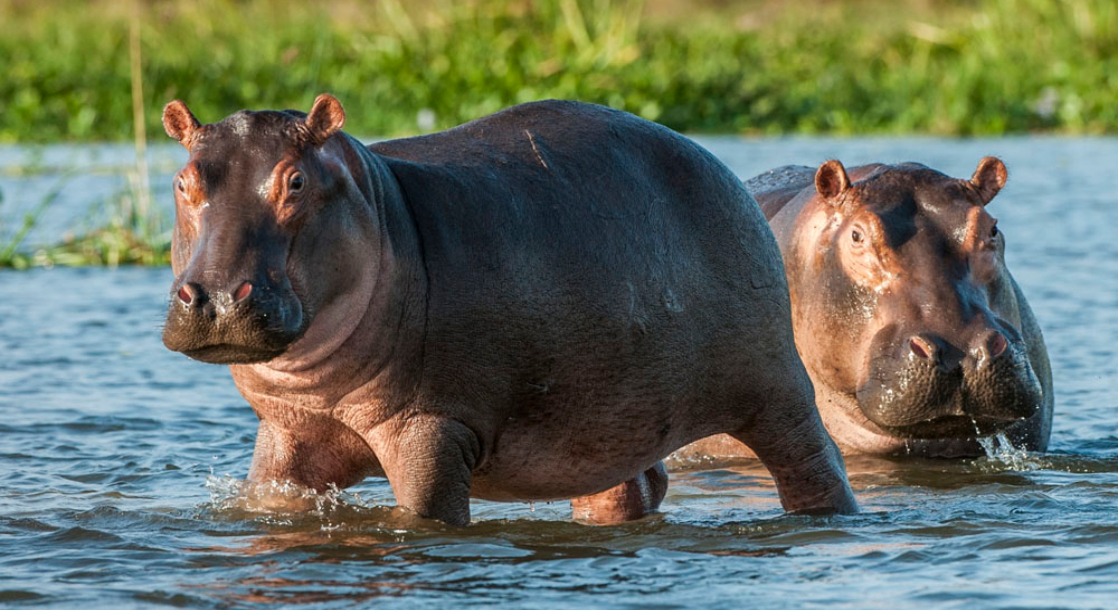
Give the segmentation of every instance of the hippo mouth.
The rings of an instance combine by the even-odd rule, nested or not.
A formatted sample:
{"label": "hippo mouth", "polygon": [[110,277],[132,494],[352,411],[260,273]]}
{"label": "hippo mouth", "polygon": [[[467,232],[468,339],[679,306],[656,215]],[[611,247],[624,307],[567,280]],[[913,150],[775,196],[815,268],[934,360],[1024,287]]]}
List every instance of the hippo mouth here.
{"label": "hippo mouth", "polygon": [[229,344],[215,344],[189,349],[178,350],[190,358],[207,363],[218,364],[245,364],[269,361],[280,355],[286,350],[286,346],[281,348],[266,348]]}
{"label": "hippo mouth", "polygon": [[169,324],[165,327],[163,336],[164,344],[170,349],[181,353],[193,359],[212,364],[249,364],[269,361],[284,353],[304,332],[304,324],[297,327],[294,332],[286,332],[267,329],[251,324],[239,324],[233,329],[202,328]]}
{"label": "hippo mouth", "polygon": [[892,435],[899,437],[917,439],[937,439],[979,437],[987,436],[1001,432],[1013,424],[1023,420],[1023,417],[1015,418],[985,417],[962,415],[948,415],[917,423],[897,426],[887,426],[878,424],[881,428]]}
{"label": "hippo mouth", "polygon": [[284,353],[305,331],[310,322],[297,298],[282,299],[271,295],[260,297],[256,293],[268,293],[264,290],[255,290],[252,297],[233,303],[226,294],[197,306],[185,304],[172,298],[163,332],[163,341],[166,347],[199,361],[216,364],[249,364],[269,361]]}
{"label": "hippo mouth", "polygon": [[265,320],[260,317],[239,319],[229,326],[216,326],[197,322],[184,324],[172,315],[164,329],[163,340],[166,347],[199,361],[216,364],[249,364],[269,361],[284,353],[305,332],[305,322],[291,331],[269,328]]}

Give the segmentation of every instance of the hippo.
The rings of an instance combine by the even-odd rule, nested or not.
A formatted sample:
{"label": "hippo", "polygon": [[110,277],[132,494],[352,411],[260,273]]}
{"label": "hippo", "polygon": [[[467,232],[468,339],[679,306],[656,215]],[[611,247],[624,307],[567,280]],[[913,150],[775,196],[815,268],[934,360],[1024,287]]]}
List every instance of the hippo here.
{"label": "hippo", "polygon": [[[1001,432],[1015,447],[1044,452],[1050,436],[1053,401],[1050,365],[1040,328],[1022,292],[1004,263],[1006,239],[987,207],[1008,179],[1004,163],[995,157],[985,157],[969,180],[957,180],[918,163],[865,165],[848,170],[837,160],[827,161],[817,169],[792,165],[767,172],[746,182],[769,220],[782,252],[790,291],[797,348],[810,374],[824,424],[845,453],[886,456],[961,457],[984,455],[980,438]],[[676,454],[679,458],[752,456],[750,450],[730,437],[718,436],[698,442]]]}
{"label": "hippo", "polygon": [[165,131],[189,150],[189,159],[174,178],[173,281],[162,340],[168,348],[204,362],[229,365],[234,382],[260,420],[248,481],[284,480],[315,489],[350,486],[369,476],[387,477],[399,506],[421,517],[460,526],[470,523],[470,500],[535,501],[571,499],[575,518],[592,523],[614,523],[643,517],[657,508],[667,488],[663,457],[697,439],[725,432],[752,448],[772,475],[783,507],[790,512],[856,512],[841,454],[822,425],[807,372],[795,350],[787,288],[775,241],[760,209],[739,180],[707,151],[671,130],[620,111],[575,102],[547,101],[520,105],[441,133],[364,145],[341,130],[346,116],[339,100],[323,93],[307,114],[295,111],[243,111],[203,126],[180,100],[165,106]]}

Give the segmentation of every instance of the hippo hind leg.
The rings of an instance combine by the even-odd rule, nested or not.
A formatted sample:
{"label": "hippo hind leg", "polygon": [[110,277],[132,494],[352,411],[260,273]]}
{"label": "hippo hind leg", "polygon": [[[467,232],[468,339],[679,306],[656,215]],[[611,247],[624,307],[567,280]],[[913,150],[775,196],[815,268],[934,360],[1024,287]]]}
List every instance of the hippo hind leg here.
{"label": "hippo hind leg", "polygon": [[592,495],[572,499],[571,504],[574,519],[586,523],[597,525],[617,524],[638,519],[656,511],[663,499],[667,491],[668,477],[663,462],[658,463],[632,479],[614,487]]}
{"label": "hippo hind leg", "polygon": [[756,410],[746,426],[732,433],[732,437],[747,445],[763,463],[773,477],[783,506],[789,512],[814,513],[855,513],[858,509],[846,475],[844,461],[838,448],[825,429],[815,404],[813,387],[802,364],[798,358],[783,367],[774,367],[781,378],[775,388],[770,386],[762,397],[758,397]]}

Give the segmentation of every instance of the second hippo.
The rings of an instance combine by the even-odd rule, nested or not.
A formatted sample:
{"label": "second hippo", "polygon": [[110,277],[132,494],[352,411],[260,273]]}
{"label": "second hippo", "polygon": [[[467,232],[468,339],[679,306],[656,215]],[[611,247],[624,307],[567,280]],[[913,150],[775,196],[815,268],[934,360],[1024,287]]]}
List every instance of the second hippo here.
{"label": "second hippo", "polygon": [[[1006,239],[987,207],[1007,181],[1006,167],[998,158],[983,158],[970,179],[955,179],[917,163],[859,166],[849,171],[836,159],[817,168],[790,166],[767,172],[745,183],[762,207],[780,244],[790,289],[797,348],[811,376],[821,414],[830,433],[845,453],[955,457],[982,455],[980,438],[1001,432],[1015,446],[1041,452],[1048,446],[1053,408],[1052,378],[1042,333],[1024,295],[1004,263]],[[676,454],[682,458],[750,456],[748,448],[723,435],[693,444]]]}

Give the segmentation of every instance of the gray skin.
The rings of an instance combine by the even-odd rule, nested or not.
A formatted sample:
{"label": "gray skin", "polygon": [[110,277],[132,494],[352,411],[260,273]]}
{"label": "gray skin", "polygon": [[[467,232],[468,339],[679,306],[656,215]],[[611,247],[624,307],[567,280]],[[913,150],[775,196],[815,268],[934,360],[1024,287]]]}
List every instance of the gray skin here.
{"label": "gray skin", "polygon": [[230,364],[235,383],[261,420],[249,479],[288,480],[317,489],[355,484],[368,475],[388,477],[400,507],[453,524],[468,524],[470,497],[507,501],[572,499],[576,517],[597,524],[637,518],[657,508],[667,487],[661,459],[695,439],[726,432],[752,448],[773,475],[784,507],[791,512],[856,511],[840,453],[821,424],[808,376],[794,348],[787,290],[778,250],[761,211],[734,175],[705,150],[666,128],[617,111],[586,104],[552,101],[521,105],[448,131],[366,147],[340,131],[345,115],[338,100],[322,94],[308,115],[292,111],[238,112],[219,123],[201,126],[181,101],[166,106],[163,125],[191,154],[176,180],[176,222],[173,243],[174,284],[164,334],[165,345],[199,360]]}
{"label": "gray skin", "polygon": [[[986,206],[1005,184],[1007,173],[1000,159],[986,157],[969,180],[958,180],[914,162],[893,166],[877,164],[854,168],[849,174],[839,161],[829,161],[817,169],[793,165],[768,172],[745,183],[768,217],[782,251],[791,294],[797,348],[811,376],[823,421],[844,453],[892,456],[961,457],[985,454],[978,438],[1001,432],[1016,446],[1039,452],[1048,448],[1053,408],[1052,380],[1045,344],[1035,316],[1003,261],[1006,241]],[[695,443],[677,454],[682,458],[751,456],[750,450],[729,437],[718,436]]]}

